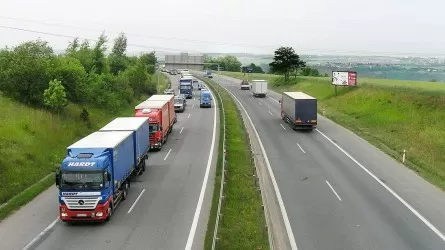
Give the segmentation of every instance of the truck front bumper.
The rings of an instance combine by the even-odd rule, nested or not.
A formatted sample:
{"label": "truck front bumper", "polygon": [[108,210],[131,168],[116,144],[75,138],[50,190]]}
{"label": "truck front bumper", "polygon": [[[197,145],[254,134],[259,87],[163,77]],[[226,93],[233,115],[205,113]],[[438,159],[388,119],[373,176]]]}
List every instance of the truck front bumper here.
{"label": "truck front bumper", "polygon": [[60,204],[59,207],[59,217],[61,221],[105,221],[108,216],[108,210],[110,202],[110,201],[105,202],[107,203],[102,204],[98,204],[94,210],[71,210],[64,204]]}

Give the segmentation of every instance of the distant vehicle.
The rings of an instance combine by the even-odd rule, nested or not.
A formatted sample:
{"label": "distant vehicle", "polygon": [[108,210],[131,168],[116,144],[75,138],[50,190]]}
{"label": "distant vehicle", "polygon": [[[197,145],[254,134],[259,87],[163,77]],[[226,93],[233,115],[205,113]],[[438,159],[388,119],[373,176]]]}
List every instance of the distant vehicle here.
{"label": "distant vehicle", "polygon": [[248,81],[246,80],[242,80],[240,89],[243,90],[250,90],[250,85]]}
{"label": "distant vehicle", "polygon": [[206,107],[211,108],[211,103],[212,99],[211,94],[209,91],[205,90],[201,90],[200,95],[200,108]]}
{"label": "distant vehicle", "polygon": [[172,89],[165,89],[164,92],[164,94],[169,95],[175,95],[175,91]]}
{"label": "distant vehicle", "polygon": [[203,82],[201,81],[199,81],[198,84],[198,90],[202,90],[200,89],[205,88],[205,86]]}
{"label": "distant vehicle", "polygon": [[178,73],[176,69],[172,69],[170,72],[171,75],[177,75],[177,73]]}
{"label": "distant vehicle", "polygon": [[187,79],[181,78],[179,82],[179,88],[180,94],[184,94],[188,99],[191,99],[193,95],[193,90],[192,81],[194,81],[190,78],[191,79]]}
{"label": "distant vehicle", "polygon": [[182,96],[176,96],[174,99],[174,106],[175,112],[184,112],[186,104],[186,99],[181,97]]}
{"label": "distant vehicle", "polygon": [[192,79],[193,84],[194,88],[195,86],[198,87],[199,87],[199,80],[195,78]]}
{"label": "distant vehicle", "polygon": [[266,97],[267,94],[268,82],[264,80],[252,80],[252,92],[255,97]]}
{"label": "distant vehicle", "polygon": [[206,72],[205,76],[209,78],[213,78],[212,73],[213,72],[209,69],[207,69]]}
{"label": "distant vehicle", "polygon": [[284,121],[290,124],[293,130],[302,129],[312,130],[317,127],[317,99],[302,92],[283,92],[281,100],[279,102],[281,106],[281,116]]}

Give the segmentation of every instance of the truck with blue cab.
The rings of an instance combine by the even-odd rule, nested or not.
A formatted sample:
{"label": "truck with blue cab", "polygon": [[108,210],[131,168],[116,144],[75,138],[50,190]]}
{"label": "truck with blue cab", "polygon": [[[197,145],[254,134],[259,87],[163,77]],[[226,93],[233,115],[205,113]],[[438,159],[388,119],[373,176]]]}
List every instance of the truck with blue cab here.
{"label": "truck with blue cab", "polygon": [[179,88],[180,94],[184,94],[185,95],[187,99],[191,99],[193,95],[193,80],[194,79],[190,78],[179,79]]}
{"label": "truck with blue cab", "polygon": [[200,95],[199,102],[200,100],[200,108],[206,107],[211,108],[211,104],[212,98],[210,91],[206,90],[201,90]]}
{"label": "truck with blue cab", "polygon": [[[85,137],[68,147],[66,156],[62,162],[60,169],[56,172],[56,185],[59,190],[59,216],[60,220],[65,222],[82,221],[108,221],[119,204],[127,198],[128,193],[130,186],[130,179],[133,174],[138,171],[138,165],[146,161],[146,154],[143,149],[144,147],[143,136],[148,139],[144,128],[140,133],[130,130],[115,131],[119,129],[114,129],[111,131],[105,131],[95,132]],[[138,139],[140,143],[134,141]]]}

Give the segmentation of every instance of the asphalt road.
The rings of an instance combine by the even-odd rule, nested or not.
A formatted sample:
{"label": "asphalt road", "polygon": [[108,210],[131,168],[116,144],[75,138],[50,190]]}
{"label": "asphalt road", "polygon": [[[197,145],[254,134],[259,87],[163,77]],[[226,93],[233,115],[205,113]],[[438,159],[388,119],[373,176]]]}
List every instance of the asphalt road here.
{"label": "asphalt road", "polygon": [[304,250],[321,249],[337,250],[352,249],[395,249],[408,250],[445,249],[445,238],[441,232],[445,232],[445,194],[421,178],[351,132],[319,115],[319,128],[312,132],[302,132],[294,131],[281,120],[278,100],[280,95],[269,90],[267,98],[253,98],[250,91],[239,89],[240,80],[223,76],[215,75],[214,80],[226,88],[239,99],[254,123],[264,146],[281,193],[297,247]]}
{"label": "asphalt road", "polygon": [[[0,249],[21,249],[32,240],[33,242],[28,249],[43,249],[47,250],[58,249],[184,249],[186,245],[193,242],[191,249],[202,249],[211,203],[211,198],[217,155],[219,117],[216,118],[215,144],[211,160],[209,154],[211,149],[214,127],[215,105],[210,109],[199,109],[199,102],[197,98],[188,101],[185,113],[178,113],[178,120],[167,142],[160,152],[153,152],[150,156],[147,171],[141,176],[134,178],[128,198],[117,209],[109,222],[101,224],[80,224],[68,225],[59,221],[52,222],[58,216],[57,199],[57,190],[54,186],[38,197],[32,202],[0,224]],[[173,85],[177,89],[177,77],[171,77]],[[204,179],[208,179],[204,193],[202,189]],[[199,197],[203,198],[198,206]],[[198,223],[192,227],[193,221]]]}

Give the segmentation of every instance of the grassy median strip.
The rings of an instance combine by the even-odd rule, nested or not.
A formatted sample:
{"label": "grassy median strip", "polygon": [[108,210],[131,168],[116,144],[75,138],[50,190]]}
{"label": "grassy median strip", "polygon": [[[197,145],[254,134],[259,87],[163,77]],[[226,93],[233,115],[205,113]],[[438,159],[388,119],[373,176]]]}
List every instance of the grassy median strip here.
{"label": "grassy median strip", "polygon": [[[318,98],[319,102],[320,114],[325,108],[325,116],[351,130],[389,155],[400,161],[402,157],[403,150],[406,149],[406,165],[430,182],[441,188],[445,189],[445,123],[445,84],[441,83],[429,82],[394,80],[360,78],[358,88],[339,87],[337,96],[329,77],[298,77],[285,82],[281,76],[265,74],[248,74],[248,79],[264,79],[269,81],[269,88],[278,92],[289,91],[302,91]],[[222,74],[240,79],[244,78],[243,73],[231,72],[223,72]]]}
{"label": "grassy median strip", "polygon": [[[261,195],[258,187],[253,176],[253,164],[249,140],[239,111],[233,99],[226,91],[211,80],[206,79],[202,79],[207,83],[214,93],[219,93],[225,110],[226,134],[226,169],[225,184],[223,193],[225,197],[222,204],[221,211],[222,215],[218,231],[218,240],[216,245],[216,249],[269,249],[268,238],[265,221]],[[212,242],[215,221],[219,195],[219,186],[221,179],[222,162],[218,158],[219,163],[213,198],[212,213],[208,226],[205,244],[205,249],[210,249]],[[222,133],[220,139],[220,157],[222,153],[221,150]]]}

